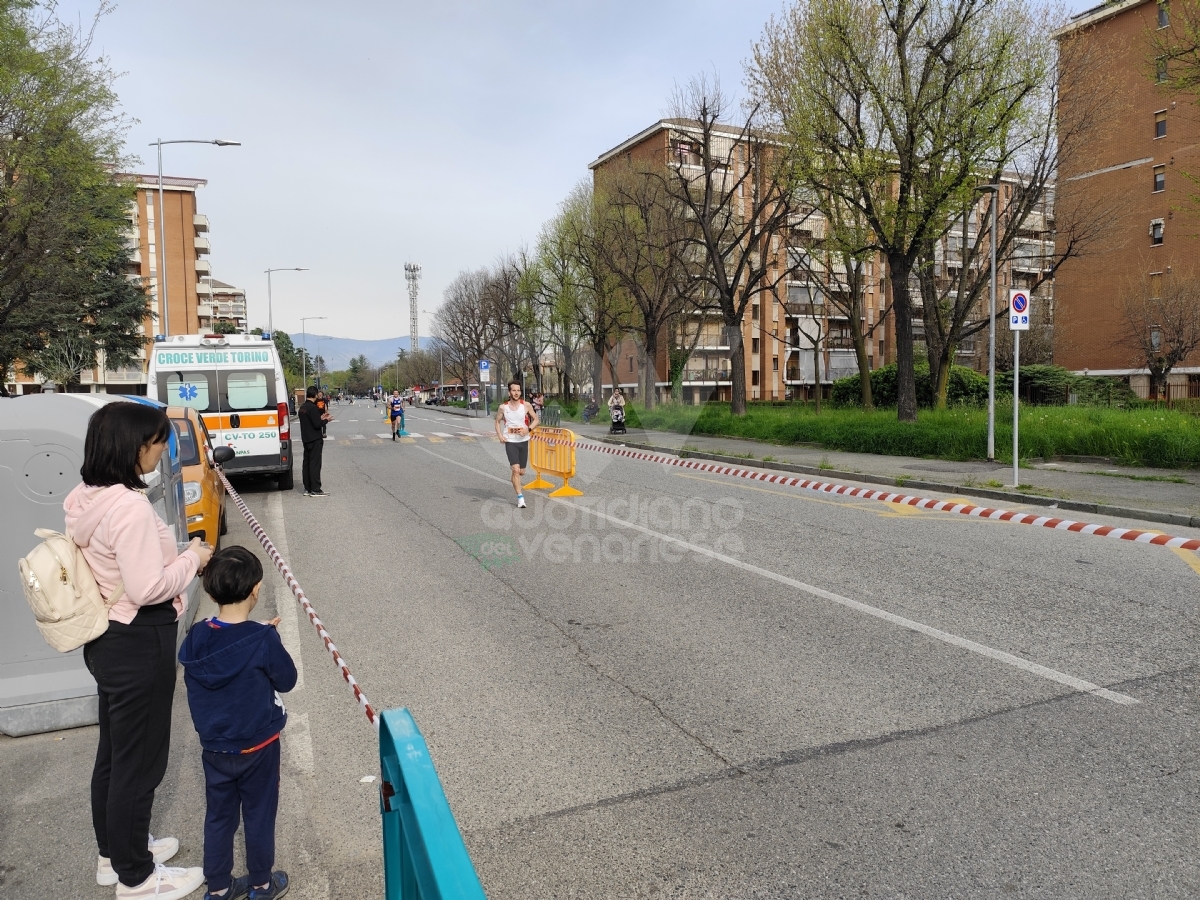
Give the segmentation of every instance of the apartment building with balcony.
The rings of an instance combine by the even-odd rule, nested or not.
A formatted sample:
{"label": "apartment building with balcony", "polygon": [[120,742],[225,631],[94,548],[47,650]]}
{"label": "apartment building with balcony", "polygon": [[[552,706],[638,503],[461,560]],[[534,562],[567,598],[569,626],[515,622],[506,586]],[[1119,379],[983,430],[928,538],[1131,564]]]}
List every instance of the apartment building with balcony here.
{"label": "apartment building with balcony", "polygon": [[[1088,144],[1088,152],[1068,161],[1059,175],[1060,202],[1084,208],[1110,206],[1112,198],[1120,198],[1109,228],[1085,258],[1068,261],[1058,273],[1055,360],[1075,371],[1123,377],[1141,396],[1149,396],[1150,378],[1143,359],[1120,341],[1123,298],[1144,284],[1152,291],[1169,275],[1200,276],[1200,223],[1194,199],[1196,173],[1200,172],[1200,123],[1195,114],[1195,95],[1174,93],[1167,84],[1164,63],[1153,56],[1152,37],[1172,38],[1172,3],[1149,0],[1122,0],[1098,5],[1079,14],[1053,36],[1104,62],[1078,77],[1071,90],[1062,91],[1060,120],[1069,121],[1079,108],[1087,109],[1096,91],[1112,96],[1103,126]],[[1200,396],[1200,351],[1175,368],[1169,380],[1171,394]]]}
{"label": "apartment building with balcony", "polygon": [[207,260],[199,260],[204,266],[205,274],[199,286],[200,292],[199,317],[201,329],[212,331],[220,325],[233,325],[238,332],[245,332],[247,328],[247,306],[245,290],[213,278],[208,273]]}
{"label": "apartment building with balcony", "polygon": [[[769,275],[776,288],[753,297],[742,323],[748,400],[811,400],[819,388],[826,393],[833,381],[859,372],[848,303],[853,284],[860,298],[857,309],[869,364],[872,370],[895,360],[895,331],[886,261],[876,254],[855,263],[824,249],[828,223],[814,206],[797,197],[796,212],[771,247],[776,268]],[[718,313],[701,310],[682,315],[670,335],[671,347],[692,351],[684,368],[681,400],[686,403],[732,399],[731,339]],[[1054,257],[1052,191],[1016,234],[1012,251],[998,263],[998,308],[1003,310],[1009,287],[1033,288],[1036,314],[1047,329],[1053,321],[1053,280],[1046,277]],[[608,151],[588,165],[597,178],[607,167],[632,162],[699,168],[698,128],[687,120],[663,119]],[[946,236],[935,246],[930,268],[936,288],[947,296],[964,264],[972,265],[976,279],[988,264],[987,253],[963,263],[962,240],[971,246],[988,233],[988,196],[985,192],[965,216],[952,223]],[[638,390],[638,356],[636,342],[627,338],[604,366],[606,391],[616,384],[627,392]],[[956,363],[987,370],[987,340],[985,330],[956,347]],[[1016,184],[1013,177],[1003,179],[998,192],[1001,233]],[[913,280],[917,350],[925,349],[920,284]],[[657,361],[658,392],[668,391],[668,351],[663,348]],[[971,312],[971,321],[986,326],[987,291],[983,291]],[[741,133],[729,127],[718,138],[735,143]],[[743,157],[732,153],[733,167]],[[732,167],[724,177],[737,178]],[[847,271],[847,265],[858,265],[857,272]]]}
{"label": "apartment building with balcony", "polygon": [[[127,244],[131,252],[128,278],[139,280],[146,287],[153,313],[142,326],[146,339],[146,347],[135,364],[109,371],[101,355],[96,369],[83,371],[77,391],[145,394],[148,353],[155,334],[164,333],[164,325],[169,326],[169,334],[196,333],[201,329],[202,299],[207,309],[212,309],[209,260],[208,219],[197,211],[197,191],[208,183],[203,179],[164,175],[162,204],[165,214],[160,225],[157,175],[122,173],[116,177],[136,185],[136,196],[129,206]],[[18,371],[6,375],[12,393],[28,393],[41,391],[42,379],[25,376]],[[158,286],[159,251],[165,240],[168,309],[165,316]],[[232,289],[240,294],[241,324],[245,322],[245,293]],[[230,310],[236,307],[235,296],[226,299]],[[211,321],[213,314],[207,313],[205,321]]]}

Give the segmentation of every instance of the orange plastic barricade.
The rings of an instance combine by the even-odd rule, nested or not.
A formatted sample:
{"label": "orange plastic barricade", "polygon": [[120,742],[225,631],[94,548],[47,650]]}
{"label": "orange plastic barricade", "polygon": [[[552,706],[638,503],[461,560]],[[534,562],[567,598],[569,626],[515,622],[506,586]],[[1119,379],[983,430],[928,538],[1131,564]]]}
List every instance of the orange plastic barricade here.
{"label": "orange plastic barricade", "polygon": [[542,427],[538,426],[532,434],[530,444],[530,464],[537,474],[537,479],[523,486],[532,489],[553,488],[554,484],[545,480],[544,475],[548,473],[563,478],[563,486],[549,493],[550,497],[581,496],[583,492],[569,485],[569,479],[575,475],[576,462],[575,455],[576,436],[570,429]]}

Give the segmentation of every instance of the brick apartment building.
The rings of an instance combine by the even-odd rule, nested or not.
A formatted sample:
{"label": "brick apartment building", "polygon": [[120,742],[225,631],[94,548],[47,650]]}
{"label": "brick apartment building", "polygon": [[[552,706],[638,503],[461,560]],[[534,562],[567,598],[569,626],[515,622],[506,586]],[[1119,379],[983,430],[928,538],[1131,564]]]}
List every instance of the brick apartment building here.
{"label": "brick apartment building", "polygon": [[[1189,196],[1197,190],[1189,177],[1200,172],[1200,125],[1193,96],[1177,96],[1155,81],[1156,67],[1149,35],[1170,26],[1170,5],[1149,0],[1126,0],[1095,7],[1076,16],[1054,35],[1060,41],[1071,40],[1105,62],[1090,74],[1116,96],[1103,128],[1089,146],[1090,152],[1059,172],[1059,203],[1090,205],[1104,198],[1121,197],[1122,205],[1101,245],[1085,258],[1067,261],[1058,274],[1054,361],[1073,370],[1125,377],[1138,394],[1149,396],[1149,374],[1133,350],[1120,345],[1122,296],[1143,281],[1151,290],[1174,271],[1200,275],[1200,222]],[[1194,354],[1170,376],[1171,395],[1200,395],[1200,354]],[[1072,103],[1086,103],[1090,85],[1085,80],[1063,95],[1063,119],[1070,117]]]}
{"label": "brick apartment building", "polygon": [[[156,333],[164,333],[163,322],[167,322],[170,334],[198,333],[203,325],[210,328],[218,321],[231,321],[245,327],[245,292],[211,278],[207,217],[198,213],[197,190],[208,183],[203,179],[164,176],[163,198],[169,311],[164,319],[158,287],[157,257],[160,241],[157,175],[120,174],[119,178],[137,183],[136,197],[129,207],[130,278],[139,279],[146,287],[156,317],[147,318],[143,326],[148,346],[137,363],[108,372],[101,357],[97,368],[83,371],[80,385],[70,388],[86,392],[128,393],[145,394],[148,350]],[[41,379],[10,371],[5,378],[11,393],[31,393],[41,391]]]}
{"label": "brick apartment building", "polygon": [[[812,242],[825,238],[825,220],[819,215],[800,210],[776,250],[777,266],[791,268],[785,275],[777,268],[770,277],[779,281],[775,293],[760,293],[750,304],[742,324],[748,400],[811,399],[817,391],[816,352],[820,353],[820,379],[824,393],[835,380],[858,373],[849,319],[834,305],[826,302],[822,292],[844,283],[845,270],[830,261],[823,285],[804,273],[812,268],[797,265],[798,258],[811,252]],[[693,348],[682,379],[682,402],[696,404],[711,400],[730,401],[732,390],[730,346],[718,312],[686,316],[675,334],[668,336],[673,346]],[[664,118],[601,155],[588,166],[597,178],[607,167],[628,163],[695,166],[698,175],[698,127],[685,120]],[[1026,220],[1009,257],[998,266],[998,300],[1001,310],[1009,286],[1029,287],[1043,274],[1053,253],[1053,211],[1047,204]],[[862,324],[864,331],[874,328],[866,344],[871,369],[896,361],[895,333],[886,263],[879,257],[866,261]],[[628,394],[638,389],[637,343],[626,338],[616,353],[616,372],[606,359],[602,392],[610,391],[615,382]],[[987,371],[987,331],[957,347],[956,363]],[[936,278],[949,280],[963,262],[945,238],[937,248],[934,262]],[[1045,281],[1035,295],[1035,311],[1044,323],[1052,323],[1054,281]],[[967,217],[968,238],[972,241],[987,224],[988,199],[985,193]],[[669,389],[666,341],[662,341],[657,366],[659,394]],[[914,332],[919,351],[923,343],[920,292],[914,281]],[[733,127],[719,133],[725,140],[736,142],[741,132]],[[1011,195],[1011,184],[1002,183],[1000,209]],[[817,351],[805,335],[821,335]],[[734,166],[745,156],[729,154]],[[986,309],[981,308],[975,319],[986,320]]]}

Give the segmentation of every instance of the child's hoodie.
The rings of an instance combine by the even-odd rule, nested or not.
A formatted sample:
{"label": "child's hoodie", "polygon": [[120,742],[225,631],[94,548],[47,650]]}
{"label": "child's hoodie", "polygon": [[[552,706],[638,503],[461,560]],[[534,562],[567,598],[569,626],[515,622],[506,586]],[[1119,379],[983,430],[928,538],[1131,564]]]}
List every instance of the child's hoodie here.
{"label": "child's hoodie", "polygon": [[184,676],[192,718],[203,749],[217,752],[234,753],[255,749],[281,732],[286,722],[286,710],[277,692],[289,692],[297,682],[297,670],[274,627],[254,621],[226,625],[213,620],[201,620],[191,628],[180,649],[179,658],[185,670]]}

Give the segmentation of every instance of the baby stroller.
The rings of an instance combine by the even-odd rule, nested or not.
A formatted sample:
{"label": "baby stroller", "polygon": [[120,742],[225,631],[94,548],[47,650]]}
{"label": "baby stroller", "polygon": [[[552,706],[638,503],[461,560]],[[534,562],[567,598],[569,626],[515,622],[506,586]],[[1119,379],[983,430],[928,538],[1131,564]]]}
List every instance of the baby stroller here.
{"label": "baby stroller", "polygon": [[615,405],[610,408],[611,416],[611,421],[610,434],[626,434],[625,414],[623,406]]}

